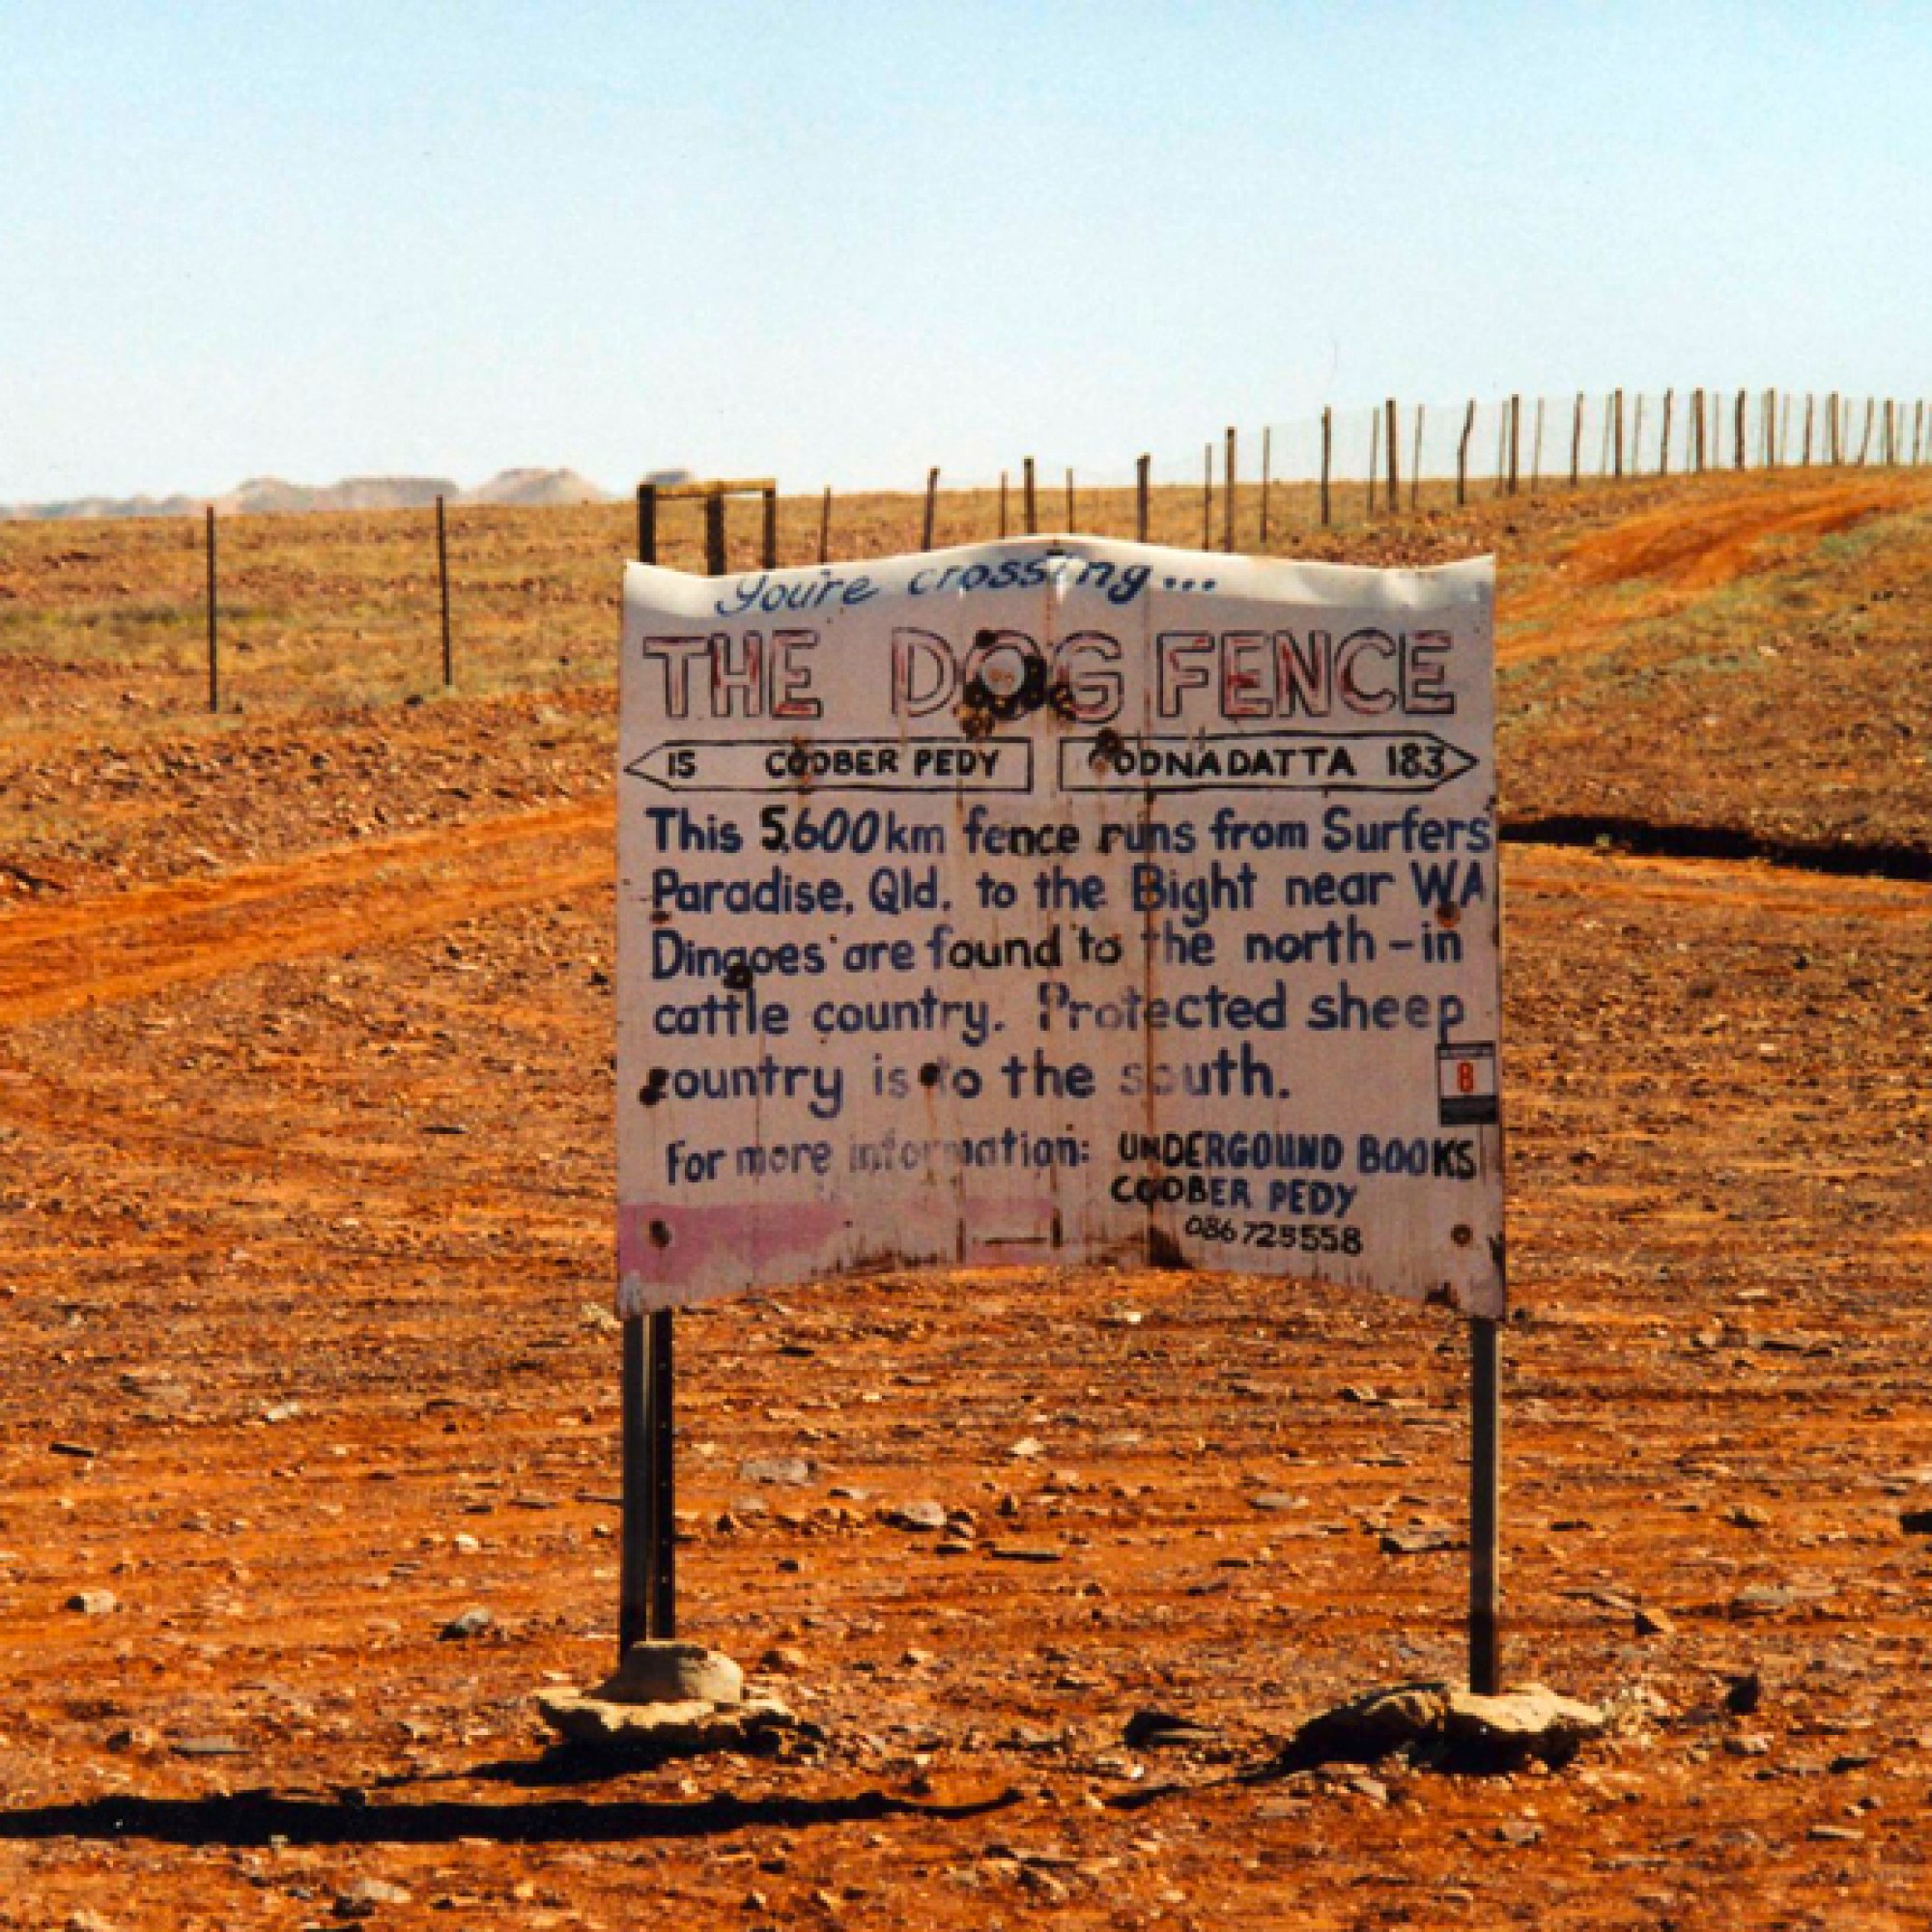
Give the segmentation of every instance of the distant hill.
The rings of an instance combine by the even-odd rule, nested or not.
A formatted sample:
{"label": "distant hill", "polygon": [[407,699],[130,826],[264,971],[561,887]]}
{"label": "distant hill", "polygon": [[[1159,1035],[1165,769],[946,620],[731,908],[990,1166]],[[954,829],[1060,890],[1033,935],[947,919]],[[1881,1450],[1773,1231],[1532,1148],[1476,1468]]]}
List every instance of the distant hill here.
{"label": "distant hill", "polygon": [[367,511],[423,507],[433,504],[439,495],[453,498],[459,494],[457,485],[449,479],[429,477],[375,477],[348,479],[331,485],[316,487],[293,484],[274,478],[252,478],[213,502],[218,513],[238,515],[296,514],[319,511]]}
{"label": "distant hill", "polygon": [[[357,477],[324,486],[304,486],[270,477],[249,479],[231,492],[211,500],[222,515],[295,514],[327,511],[368,511],[428,507],[440,495],[454,504],[519,506],[560,506],[615,500],[611,495],[571,470],[520,468],[504,470],[474,489],[463,490],[451,479],[437,477]],[[159,498],[143,495],[126,498],[91,497],[39,504],[0,506],[0,518],[39,520],[181,516],[199,513],[211,499],[175,495]]]}
{"label": "distant hill", "polygon": [[134,517],[173,517],[200,512],[204,499],[179,496],[154,497],[143,495],[128,498],[87,497],[34,505],[0,506],[0,519],[36,520],[87,519]]}
{"label": "distant hill", "polygon": [[462,503],[528,506],[556,506],[613,501],[611,496],[570,469],[511,469],[500,472],[484,484],[462,494],[458,499]]}

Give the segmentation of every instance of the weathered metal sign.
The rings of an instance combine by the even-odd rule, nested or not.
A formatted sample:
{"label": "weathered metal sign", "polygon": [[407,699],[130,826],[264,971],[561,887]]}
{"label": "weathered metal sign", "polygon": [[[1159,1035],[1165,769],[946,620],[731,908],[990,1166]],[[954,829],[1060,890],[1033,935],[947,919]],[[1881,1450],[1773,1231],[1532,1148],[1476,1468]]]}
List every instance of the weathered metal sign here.
{"label": "weathered metal sign", "polygon": [[620,1303],[625,1314],[878,1264],[1121,1259],[1325,1278],[1494,1316],[1503,1312],[1499,936],[1490,563],[1391,572],[1270,562],[1065,537],[712,580],[633,565],[626,574],[620,763],[618,1109]]}

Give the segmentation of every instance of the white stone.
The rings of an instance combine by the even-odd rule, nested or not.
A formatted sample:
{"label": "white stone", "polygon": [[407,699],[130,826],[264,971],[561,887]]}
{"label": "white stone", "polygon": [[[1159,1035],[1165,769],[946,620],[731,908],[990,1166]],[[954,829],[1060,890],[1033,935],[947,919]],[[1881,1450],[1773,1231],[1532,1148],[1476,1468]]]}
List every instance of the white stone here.
{"label": "white stone", "polygon": [[592,1697],[611,1705],[636,1706],[699,1704],[710,1706],[739,1705],[745,1693],[742,1668],[729,1657],[693,1642],[671,1641],[644,1641],[629,1647],[616,1672],[597,1688]]}

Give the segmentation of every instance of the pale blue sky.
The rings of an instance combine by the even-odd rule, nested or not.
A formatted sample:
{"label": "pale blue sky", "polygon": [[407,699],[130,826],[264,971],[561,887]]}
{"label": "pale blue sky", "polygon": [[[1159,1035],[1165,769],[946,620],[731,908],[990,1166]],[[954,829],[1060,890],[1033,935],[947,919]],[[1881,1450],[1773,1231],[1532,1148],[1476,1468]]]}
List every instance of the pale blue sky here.
{"label": "pale blue sky", "polygon": [[788,487],[917,484],[928,462],[982,476],[1027,452],[1087,468],[1199,446],[1225,422],[1289,421],[1334,403],[1701,383],[1925,394],[1932,297],[1932,8],[1821,5],[931,4],[792,3],[251,5],[251,0],[0,0],[0,501],[138,490],[213,492],[262,472],[319,482],[359,472],[430,471],[472,482],[509,464],[568,465],[618,489],[651,467],[776,472]]}

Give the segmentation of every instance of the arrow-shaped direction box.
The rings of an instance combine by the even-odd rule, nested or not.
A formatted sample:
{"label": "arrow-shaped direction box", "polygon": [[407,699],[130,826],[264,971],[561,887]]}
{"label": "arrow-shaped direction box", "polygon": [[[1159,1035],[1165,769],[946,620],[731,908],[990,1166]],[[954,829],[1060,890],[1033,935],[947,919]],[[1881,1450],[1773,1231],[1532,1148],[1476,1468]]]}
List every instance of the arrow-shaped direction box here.
{"label": "arrow-shaped direction box", "polygon": [[1409,794],[1430,792],[1476,768],[1474,755],[1430,731],[1335,733],[1283,731],[1136,737],[1108,733],[1065,738],[1061,744],[1059,779],[1062,791],[1158,793],[1219,789]]}
{"label": "arrow-shaped direction box", "polygon": [[625,766],[626,773],[668,790],[735,793],[819,791],[928,792],[1030,792],[1033,782],[1032,745],[1022,737],[917,737],[817,739],[800,736],[778,739],[679,740],[652,746]]}

